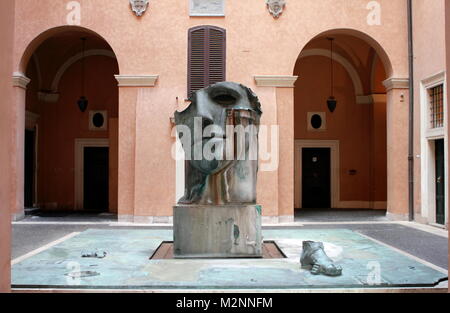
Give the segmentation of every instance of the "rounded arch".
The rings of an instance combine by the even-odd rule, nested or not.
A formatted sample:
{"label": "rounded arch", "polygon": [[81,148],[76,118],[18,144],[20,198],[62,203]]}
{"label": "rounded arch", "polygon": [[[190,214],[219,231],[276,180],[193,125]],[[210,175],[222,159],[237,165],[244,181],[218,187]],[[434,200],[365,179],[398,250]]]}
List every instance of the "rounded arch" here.
{"label": "rounded arch", "polygon": [[119,75],[120,73],[120,63],[114,50],[109,41],[102,36],[96,32],[90,29],[84,27],[78,26],[71,26],[65,25],[51,28],[44,31],[30,41],[22,54],[21,58],[17,67],[19,73],[25,73],[28,65],[34,53],[39,47],[43,43],[48,39],[56,35],[61,34],[72,31],[84,32],[92,35],[103,40],[106,43],[113,53],[115,58],[117,59],[117,63],[119,68]]}
{"label": "rounded arch", "polygon": [[[333,59],[337,62],[343,66],[348,73],[353,82],[354,87],[356,96],[360,96],[364,94],[363,87],[360,77],[357,71],[349,61],[345,58],[339,54],[333,51]],[[329,58],[331,57],[330,51],[323,49],[306,49],[301,52],[299,59],[315,56],[321,56]]]}
{"label": "rounded arch", "polygon": [[[301,51],[305,50],[308,44],[315,39],[322,37],[337,35],[344,35],[353,36],[360,39],[364,41],[374,49],[380,58],[384,66],[387,77],[391,77],[393,74],[393,67],[389,57],[387,53],[380,43],[371,36],[361,31],[355,29],[347,28],[341,28],[337,29],[332,29],[323,31],[319,33],[313,37],[301,47]],[[293,64],[293,68],[295,68],[295,65],[298,59],[296,59]]]}
{"label": "rounded arch", "polygon": [[[51,89],[53,92],[57,92],[59,88],[59,84],[65,72],[74,64],[83,58],[83,53],[80,52],[75,55],[71,57],[63,64],[59,68],[53,79],[51,86]],[[84,53],[84,58],[95,56],[104,56],[109,57],[115,59],[116,57],[114,53],[110,50],[96,49],[88,50]]]}

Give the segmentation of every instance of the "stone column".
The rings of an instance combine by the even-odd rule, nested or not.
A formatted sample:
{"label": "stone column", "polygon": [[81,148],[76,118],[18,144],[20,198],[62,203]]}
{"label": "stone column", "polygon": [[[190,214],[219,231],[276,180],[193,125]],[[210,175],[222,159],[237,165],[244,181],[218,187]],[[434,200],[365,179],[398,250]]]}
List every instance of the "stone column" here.
{"label": "stone column", "polygon": [[298,76],[263,75],[265,76],[255,76],[256,83],[258,87],[270,87],[275,88],[276,98],[276,105],[277,123],[279,127],[279,152],[278,183],[278,223],[294,222],[294,85],[298,78]]}
{"label": "stone column", "polygon": [[404,78],[391,78],[383,82],[387,90],[387,188],[388,192],[387,197],[387,207],[388,215],[391,219],[398,220],[408,220],[408,163],[408,136],[409,114],[409,80]]}
{"label": "stone column", "polygon": [[119,141],[118,145],[119,149],[118,162],[118,216],[120,222],[134,222],[135,210],[135,205],[136,149],[136,110],[140,88],[154,87],[159,76],[155,75],[115,75],[119,88]]}
{"label": "stone column", "polygon": [[26,88],[30,81],[24,74],[16,72],[13,75],[14,94],[15,100],[13,104],[13,126],[14,130],[12,156],[12,170],[13,174],[11,182],[12,189],[10,202],[11,208],[12,220],[16,221],[24,218],[25,214],[24,209],[24,157],[25,127],[26,103]]}
{"label": "stone column", "polygon": [[369,188],[368,192],[369,198],[369,208],[374,209],[380,209],[384,210],[387,208],[386,197],[387,188],[386,185],[387,175],[386,167],[387,159],[386,128],[386,94],[373,94],[365,96],[357,96],[357,104],[369,106],[369,125],[370,129],[367,143],[369,151]]}

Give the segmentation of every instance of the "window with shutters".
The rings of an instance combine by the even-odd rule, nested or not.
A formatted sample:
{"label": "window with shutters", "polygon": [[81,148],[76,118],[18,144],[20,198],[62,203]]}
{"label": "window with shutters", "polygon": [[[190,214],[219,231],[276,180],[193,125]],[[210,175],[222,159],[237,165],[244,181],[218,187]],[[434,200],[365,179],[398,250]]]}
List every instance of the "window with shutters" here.
{"label": "window with shutters", "polygon": [[215,83],[221,82],[226,80],[226,30],[218,27],[210,26],[200,26],[189,29],[189,43],[188,66],[188,97],[194,92]]}

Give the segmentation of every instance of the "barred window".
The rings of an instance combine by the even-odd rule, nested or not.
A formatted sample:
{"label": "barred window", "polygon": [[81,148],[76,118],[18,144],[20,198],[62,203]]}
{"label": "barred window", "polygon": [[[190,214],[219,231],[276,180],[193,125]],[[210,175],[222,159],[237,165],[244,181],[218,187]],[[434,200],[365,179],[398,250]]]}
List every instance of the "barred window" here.
{"label": "barred window", "polygon": [[444,127],[444,107],[443,88],[442,84],[428,90],[429,95],[430,99],[430,113],[431,117],[430,119],[431,125],[430,125],[432,129]]}

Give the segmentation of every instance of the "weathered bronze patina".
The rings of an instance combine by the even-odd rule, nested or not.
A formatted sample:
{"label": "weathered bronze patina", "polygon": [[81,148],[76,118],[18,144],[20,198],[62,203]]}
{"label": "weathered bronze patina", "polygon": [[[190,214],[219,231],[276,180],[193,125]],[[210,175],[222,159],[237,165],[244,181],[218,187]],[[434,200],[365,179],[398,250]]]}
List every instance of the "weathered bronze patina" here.
{"label": "weathered bronze patina", "polygon": [[[178,203],[183,204],[223,205],[228,204],[256,204],[256,185],[258,166],[258,133],[261,114],[261,106],[257,97],[250,89],[240,84],[229,82],[223,82],[198,91],[192,95],[190,106],[184,111],[175,113],[176,126],[187,158],[185,195]],[[209,151],[213,151],[213,158],[207,156]],[[185,138],[187,132],[190,138]]]}
{"label": "weathered bronze patina", "polygon": [[301,258],[301,265],[304,267],[311,267],[311,273],[315,275],[323,274],[329,276],[338,276],[342,275],[342,268],[334,263],[327,255],[325,252],[323,242],[303,241],[303,252]]}
{"label": "weathered bronze patina", "polygon": [[229,82],[222,82],[200,90],[193,94],[190,99],[191,103],[185,111],[175,113],[177,132],[185,153],[186,165],[185,194],[174,208],[174,258],[233,258],[262,257],[261,210],[261,206],[256,205],[256,187],[258,167],[258,138],[260,119],[262,114],[260,102],[255,94],[248,88],[240,84]]}

